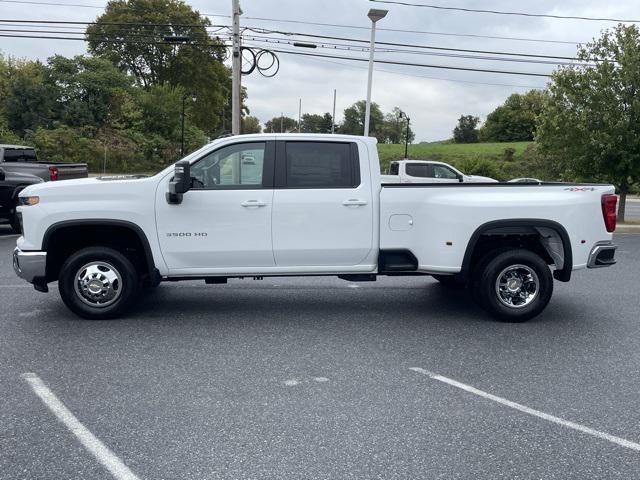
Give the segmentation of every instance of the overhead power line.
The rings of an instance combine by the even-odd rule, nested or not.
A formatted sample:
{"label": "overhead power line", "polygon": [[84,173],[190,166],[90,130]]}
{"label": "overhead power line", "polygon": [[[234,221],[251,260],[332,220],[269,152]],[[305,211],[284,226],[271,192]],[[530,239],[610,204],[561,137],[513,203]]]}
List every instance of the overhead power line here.
{"label": "overhead power line", "polygon": [[[380,68],[376,68],[376,72],[381,72],[408,77],[420,78],[457,83],[470,84],[488,86],[513,87],[531,89],[544,89],[544,86],[536,85],[514,84],[472,81],[430,76],[397,71]],[[329,60],[322,58],[307,58],[310,60],[317,62],[328,63],[354,69],[368,70],[368,66],[352,65],[342,62]]]}
{"label": "overhead power line", "polygon": [[64,3],[56,2],[31,1],[29,0],[0,0],[1,3],[24,4],[38,5],[51,6],[66,6],[71,7],[86,8],[103,9],[106,8],[102,6],[83,4]]}
{"label": "overhead power line", "polygon": [[[378,27],[377,30],[390,32],[412,34],[420,34],[451,37],[481,38],[495,40],[514,41],[574,45],[585,42],[581,41],[560,40],[509,36],[500,36],[476,34],[453,32],[446,32],[406,29],[399,29]],[[266,21],[280,23],[284,23],[330,27],[351,29],[370,30],[368,26],[351,25],[293,20],[262,17],[247,17],[242,17],[247,20]],[[40,20],[12,20],[13,22],[34,23],[44,23],[85,24],[92,24],[96,22],[79,22]],[[54,6],[73,6],[70,4],[63,4],[47,2],[38,2],[11,0],[0,0],[0,2],[4,2],[34,4],[41,4]],[[221,18],[231,18],[227,15],[206,14],[202,16]],[[83,7],[94,8],[103,8],[87,5],[83,5]],[[181,25],[184,26],[199,26],[197,25]]]}
{"label": "overhead power line", "polygon": [[[131,44],[154,45],[159,45],[170,46],[174,45],[183,46],[218,47],[228,47],[231,45],[225,44],[219,44],[208,42],[207,43],[195,42],[183,43],[175,44],[165,41],[135,40],[96,38],[95,40],[107,43],[120,44]],[[87,41],[87,39],[75,37],[53,36],[31,35],[0,34],[0,37],[9,38],[41,39],[52,40]]]}
{"label": "overhead power line", "polygon": [[[530,54],[518,52],[511,52],[484,50],[466,49],[415,44],[391,42],[387,42],[375,41],[376,45],[394,46],[448,51],[499,55],[536,58],[571,60],[579,60],[575,57],[535,54]],[[257,33],[270,34],[270,33],[288,35],[334,40],[355,42],[365,44],[370,44],[369,40],[346,37],[342,37],[296,32],[290,32],[260,28],[250,27],[245,27],[245,30],[253,31]]]}
{"label": "overhead power line", "polygon": [[598,17],[576,16],[567,15],[541,14],[536,13],[492,10],[437,5],[416,3],[396,0],[370,0],[371,2],[387,4],[393,4],[441,10],[456,11],[471,13],[475,13],[503,15],[560,19],[595,21],[604,21],[628,23],[640,23],[639,19],[625,19],[605,17]]}
{"label": "overhead power line", "polygon": [[[404,29],[399,29],[376,27],[376,31],[384,31],[400,33],[419,34],[454,37],[484,38],[488,39],[497,40],[532,42],[575,45],[583,42],[578,41],[558,40],[523,37],[503,36],[498,36],[474,34],[418,30]],[[248,17],[242,17],[247,20],[268,21],[278,23],[286,23],[340,28],[359,29],[369,31],[371,26],[363,26],[339,24],[315,22],[259,17]],[[208,14],[202,14],[206,16],[217,17],[225,17],[223,16]]]}
{"label": "overhead power line", "polygon": [[[555,55],[534,54],[519,52],[512,52],[444,47],[432,45],[423,45],[410,43],[390,42],[377,41],[375,45],[412,48],[458,52],[519,57],[574,61],[579,59],[575,57]],[[261,34],[277,34],[291,36],[296,36],[321,39],[354,42],[369,45],[369,40],[338,36],[322,35],[307,33],[268,29],[261,27],[255,27],[247,26],[242,30],[249,30]],[[106,23],[100,22],[101,25],[117,26],[128,27],[182,27],[180,28],[197,27],[201,29],[202,25],[168,24],[128,23]],[[5,22],[18,23],[31,23],[54,24],[77,25],[95,25],[97,22],[76,22],[54,21],[37,21],[27,20],[23,21],[11,19],[0,19],[0,24]],[[231,27],[226,25],[211,25],[204,28],[209,29],[217,28],[216,32]]]}
{"label": "overhead power line", "polygon": [[[441,69],[489,73],[530,76],[541,77],[550,77],[549,74],[529,72],[525,72],[502,70],[487,69],[467,67],[463,67],[440,65],[407,62],[387,60],[375,59],[375,63],[394,65],[408,66]],[[272,52],[295,55],[324,58],[347,60],[362,62],[367,62],[369,59],[345,56],[329,55],[315,53],[276,49],[268,49]]]}
{"label": "overhead power line", "polygon": [[[568,62],[532,59],[530,58],[508,58],[496,56],[486,56],[439,52],[391,48],[376,48],[376,53],[393,53],[419,55],[436,56],[442,57],[491,61],[553,65],[576,65],[586,66],[587,64]],[[323,43],[311,44],[313,48],[319,48],[335,50],[369,52],[369,46],[356,46],[344,43],[322,42]],[[276,44],[295,45],[299,42],[293,39],[286,39],[267,37],[250,36],[244,35],[243,38],[253,41],[269,44]]]}

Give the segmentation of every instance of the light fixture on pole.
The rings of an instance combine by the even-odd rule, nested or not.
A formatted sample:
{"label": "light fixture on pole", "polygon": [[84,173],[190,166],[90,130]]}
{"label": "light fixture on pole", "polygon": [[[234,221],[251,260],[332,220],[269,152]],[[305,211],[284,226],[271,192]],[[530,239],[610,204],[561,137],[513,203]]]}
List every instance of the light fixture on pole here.
{"label": "light fixture on pole", "polygon": [[401,111],[400,110],[399,117],[400,118],[406,118],[406,124],[405,145],[405,154],[404,158],[408,160],[408,153],[409,133],[410,118],[405,112]]}
{"label": "light fixture on pole", "polygon": [[368,15],[368,16],[372,23],[371,32],[370,50],[368,72],[367,94],[365,115],[364,136],[368,136],[369,134],[371,100],[373,70],[375,43],[376,22],[387,16],[388,10],[378,9],[370,9]]}

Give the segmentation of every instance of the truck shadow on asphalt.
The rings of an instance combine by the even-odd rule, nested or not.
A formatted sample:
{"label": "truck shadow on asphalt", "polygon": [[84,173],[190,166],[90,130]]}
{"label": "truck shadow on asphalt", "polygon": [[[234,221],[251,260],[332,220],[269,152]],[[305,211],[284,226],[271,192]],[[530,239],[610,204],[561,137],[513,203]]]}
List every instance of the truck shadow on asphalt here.
{"label": "truck shadow on asphalt", "polygon": [[[463,324],[487,322],[500,324],[475,304],[469,291],[448,288],[431,280],[426,280],[420,284],[404,287],[349,288],[340,286],[268,287],[220,286],[176,288],[160,286],[157,290],[146,292],[125,318],[145,322],[169,321],[230,323],[240,321],[274,321],[292,323],[308,320],[324,320],[374,322],[378,321],[397,322],[416,320],[423,322],[452,322]],[[559,320],[555,316],[544,313],[526,323],[534,323]]]}

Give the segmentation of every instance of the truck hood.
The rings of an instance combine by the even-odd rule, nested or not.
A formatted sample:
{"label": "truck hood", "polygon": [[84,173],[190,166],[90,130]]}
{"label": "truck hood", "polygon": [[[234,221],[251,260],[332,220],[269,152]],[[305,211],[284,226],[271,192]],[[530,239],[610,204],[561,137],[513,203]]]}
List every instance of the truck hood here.
{"label": "truck hood", "polygon": [[26,187],[20,194],[20,197],[36,195],[45,195],[48,193],[56,194],[65,191],[71,191],[77,189],[82,189],[89,187],[92,189],[107,189],[111,186],[123,184],[134,184],[147,181],[152,177],[136,175],[121,175],[117,176],[107,176],[75,179],[46,182]]}

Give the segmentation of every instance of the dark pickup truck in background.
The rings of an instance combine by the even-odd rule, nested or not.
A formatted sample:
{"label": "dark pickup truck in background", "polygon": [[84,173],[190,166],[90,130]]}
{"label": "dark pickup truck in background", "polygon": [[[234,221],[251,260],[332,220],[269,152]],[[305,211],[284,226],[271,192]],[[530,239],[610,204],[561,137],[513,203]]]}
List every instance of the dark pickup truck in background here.
{"label": "dark pickup truck in background", "polygon": [[12,229],[16,234],[21,231],[19,218],[16,212],[16,207],[19,200],[18,194],[27,186],[43,182],[43,180],[37,176],[13,172],[6,172],[0,167],[0,223],[7,221],[11,225]]}
{"label": "dark pickup truck in background", "polygon": [[38,161],[35,149],[33,147],[14,145],[4,145],[0,144],[0,166],[6,173],[11,172],[19,173],[37,176],[45,181],[54,181],[89,177],[87,164],[81,163],[45,162]]}

